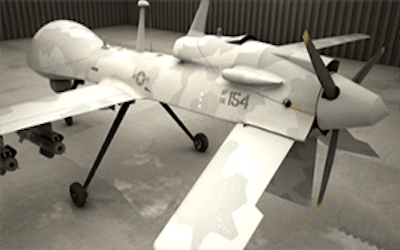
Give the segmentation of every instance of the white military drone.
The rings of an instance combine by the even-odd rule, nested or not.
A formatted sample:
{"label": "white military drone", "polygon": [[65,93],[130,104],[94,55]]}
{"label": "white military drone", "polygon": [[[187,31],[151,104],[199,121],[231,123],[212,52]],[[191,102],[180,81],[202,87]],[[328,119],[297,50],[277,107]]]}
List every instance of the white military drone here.
{"label": "white military drone", "polygon": [[[208,144],[207,137],[201,133],[193,135],[175,114],[169,105],[237,124],[228,136],[155,242],[154,249],[243,249],[251,237],[264,215],[256,208],[256,203],[265,190],[291,201],[308,205],[311,200],[316,145],[316,135],[326,135],[332,130],[318,202],[319,207],[323,199],[332,167],[336,148],[340,148],[339,131],[344,130],[340,137],[348,144],[347,149],[369,155],[376,155],[368,145],[353,138],[345,128],[374,125],[388,115],[388,111],[381,97],[359,85],[382,53],[383,49],[372,57],[351,80],[337,73],[339,62],[319,54],[316,50],[368,38],[368,35],[355,34],[312,40],[305,31],[304,42],[280,46],[276,46],[258,41],[247,35],[240,36],[206,35],[205,29],[209,0],[202,0],[188,34],[176,41],[171,55],[145,51],[145,8],[149,5],[147,1],[141,0],[137,2],[140,9],[136,50],[110,46],[85,26],[74,21],[60,20],[51,22],[43,26],[34,36],[28,56],[28,64],[37,73],[49,79],[52,89],[59,94],[47,98],[0,109],[0,135],[17,132],[22,140],[27,139],[40,147],[40,153],[48,157],[64,153],[63,135],[53,132],[51,122],[65,118],[71,124],[71,117],[118,104],[122,105],[102,147],[84,184],[76,182],[70,186],[71,197],[76,206],[83,207],[87,199],[89,185],[104,155],[128,108],[136,101],[146,99],[159,102],[193,141],[196,149],[201,152],[206,151]],[[0,139],[0,174],[17,169],[16,151]],[[75,87],[83,82],[93,82],[97,84],[80,88]]]}

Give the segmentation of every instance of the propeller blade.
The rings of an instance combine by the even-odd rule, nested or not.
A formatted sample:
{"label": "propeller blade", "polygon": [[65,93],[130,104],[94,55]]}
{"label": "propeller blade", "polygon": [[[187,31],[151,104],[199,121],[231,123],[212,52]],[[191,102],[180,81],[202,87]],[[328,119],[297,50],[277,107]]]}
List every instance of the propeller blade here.
{"label": "propeller blade", "polygon": [[385,47],[384,46],[381,50],[376,53],[375,54],[374,56],[370,58],[364,67],[354,76],[353,81],[359,84],[360,84],[369,72],[375,63],[377,63],[380,58],[384,53],[385,49]]}
{"label": "propeller blade", "polygon": [[[339,138],[338,140],[337,149],[344,150],[350,152],[364,155],[379,158],[379,156],[375,151],[369,144],[354,137],[348,130],[344,129],[340,131]],[[326,145],[329,145],[331,136],[331,133],[327,134],[329,135],[323,136],[319,136],[318,139]]]}
{"label": "propeller blade", "polygon": [[[338,88],[337,87],[330,76],[329,72],[322,61],[320,55],[317,51],[310,37],[304,41],[306,44],[307,50],[310,56],[314,69],[321,84],[324,90],[325,97],[330,100],[334,99],[338,96],[339,92]],[[304,35],[308,34],[307,31],[304,34]]]}
{"label": "propeller blade", "polygon": [[339,130],[333,130],[332,133],[330,144],[328,151],[328,153],[325,165],[321,187],[318,199],[318,204],[321,205],[326,189],[331,171],[336,150],[338,139],[339,134]]}

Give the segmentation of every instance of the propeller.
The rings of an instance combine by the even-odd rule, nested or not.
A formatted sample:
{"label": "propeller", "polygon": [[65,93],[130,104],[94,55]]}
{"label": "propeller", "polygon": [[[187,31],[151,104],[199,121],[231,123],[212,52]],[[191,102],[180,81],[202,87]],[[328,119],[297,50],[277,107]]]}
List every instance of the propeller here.
{"label": "propeller", "polygon": [[[379,158],[379,156],[369,144],[363,141],[356,138],[346,129],[341,129],[340,132],[338,141],[337,145],[337,149],[343,150],[345,151],[363,155],[371,157],[374,157]],[[319,140],[326,145],[329,146],[330,143],[331,133],[327,133],[327,134],[322,136],[322,135],[318,137]]]}
{"label": "propeller", "polygon": [[339,94],[339,89],[334,83],[329,73],[321,59],[320,55],[317,51],[310,37],[307,38],[309,39],[305,42],[306,44],[307,50],[309,54],[315,71],[324,91],[325,96],[324,97],[330,100],[336,99]]}
{"label": "propeller", "polygon": [[[322,61],[320,55],[317,51],[311,39],[308,35],[308,31],[305,31],[303,38],[313,66],[324,92],[323,97],[329,100],[333,100],[337,98],[339,94],[339,88],[335,84],[333,80],[330,75],[329,71]],[[321,208],[321,204],[326,190],[333,164],[334,158],[338,143],[339,134],[339,130],[333,128],[329,146],[328,153],[326,159],[320,191],[318,198],[318,203],[317,207]],[[370,71],[373,65],[377,62],[384,51],[384,48],[383,48],[375,54],[367,63],[355,76],[352,80],[356,83],[360,83]]]}
{"label": "propeller", "polygon": [[334,157],[335,155],[337,144],[339,134],[339,130],[333,130],[332,132],[332,136],[331,138],[326,161],[323,174],[323,179],[322,179],[320,191],[317,204],[321,205],[326,189],[330,175],[332,169]]}
{"label": "propeller", "polygon": [[384,46],[381,50],[376,53],[375,54],[374,56],[370,58],[365,66],[354,76],[352,80],[357,83],[360,84],[361,82],[369,72],[375,63],[377,63],[380,58],[383,54],[385,50],[385,48]]}

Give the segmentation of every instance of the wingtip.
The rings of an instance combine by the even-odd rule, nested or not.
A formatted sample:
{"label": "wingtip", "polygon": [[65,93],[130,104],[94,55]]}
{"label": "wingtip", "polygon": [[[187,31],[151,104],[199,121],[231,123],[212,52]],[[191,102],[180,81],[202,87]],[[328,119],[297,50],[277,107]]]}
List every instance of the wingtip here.
{"label": "wingtip", "polygon": [[307,30],[305,30],[302,37],[304,41],[302,41],[306,44],[308,44],[308,43],[311,39]]}

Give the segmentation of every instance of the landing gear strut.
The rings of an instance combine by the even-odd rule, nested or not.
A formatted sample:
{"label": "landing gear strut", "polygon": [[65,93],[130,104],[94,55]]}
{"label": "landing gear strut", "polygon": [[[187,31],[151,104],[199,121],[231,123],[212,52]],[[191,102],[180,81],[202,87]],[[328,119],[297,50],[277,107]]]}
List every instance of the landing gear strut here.
{"label": "landing gear strut", "polygon": [[196,150],[200,152],[205,152],[208,147],[208,140],[205,134],[201,133],[199,133],[194,136],[192,134],[182,122],[168,105],[164,103],[160,102],[160,103],[163,107],[171,116],[182,129],[188,136],[193,142]]}
{"label": "landing gear strut", "polygon": [[[127,102],[122,104],[117,116],[114,121],[110,130],[108,133],[106,138],[86,179],[84,186],[77,182],[72,183],[70,186],[70,194],[72,199],[74,203],[77,207],[83,207],[85,204],[88,196],[87,189],[99,166],[101,161],[105,154],[111,142],[129,107],[133,102]],[[206,151],[208,144],[208,139],[203,133],[199,133],[193,136],[183,123],[180,120],[167,104],[160,103],[190,138],[192,140],[197,151],[202,152]]]}
{"label": "landing gear strut", "polygon": [[68,117],[64,118],[64,119],[67,126],[72,126],[73,124],[73,118],[71,117]]}
{"label": "landing gear strut", "polygon": [[83,186],[79,182],[75,182],[70,185],[70,194],[72,199],[74,203],[77,207],[84,207],[85,203],[88,196],[87,189],[89,185],[97,170],[99,165],[109,146],[111,142],[129,107],[133,102],[125,102],[120,109],[104,142],[91,169]]}

